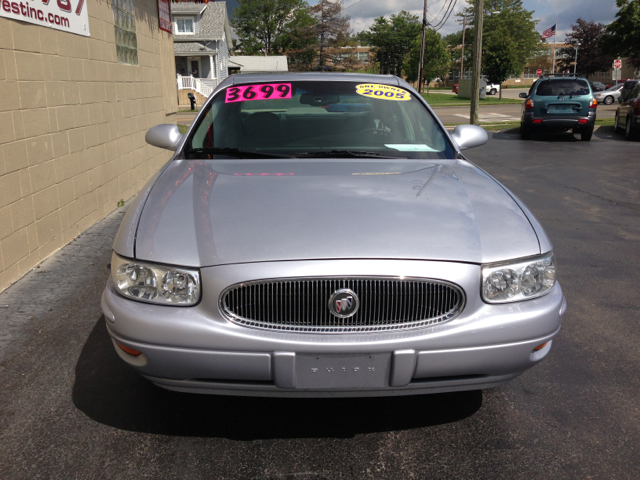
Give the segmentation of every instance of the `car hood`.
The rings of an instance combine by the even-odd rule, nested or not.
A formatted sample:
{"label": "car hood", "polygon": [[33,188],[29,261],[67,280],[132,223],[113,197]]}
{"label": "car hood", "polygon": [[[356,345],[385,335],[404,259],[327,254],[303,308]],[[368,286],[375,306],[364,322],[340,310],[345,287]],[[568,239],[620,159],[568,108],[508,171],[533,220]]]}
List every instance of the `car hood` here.
{"label": "car hood", "polygon": [[502,186],[477,167],[463,160],[374,160],[296,159],[290,160],[178,160],[172,162],[159,177],[151,191],[143,209],[136,234],[135,255],[137,259],[186,266],[208,266],[236,263],[310,259],[421,259],[485,263],[540,254],[538,239],[526,215]]}

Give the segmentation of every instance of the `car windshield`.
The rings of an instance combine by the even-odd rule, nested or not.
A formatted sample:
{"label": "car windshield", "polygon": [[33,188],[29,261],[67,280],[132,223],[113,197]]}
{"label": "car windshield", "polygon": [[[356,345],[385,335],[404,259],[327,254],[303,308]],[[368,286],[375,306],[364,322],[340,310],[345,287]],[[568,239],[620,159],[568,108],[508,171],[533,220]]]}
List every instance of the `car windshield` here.
{"label": "car windshield", "polygon": [[281,157],[350,157],[455,158],[455,152],[443,131],[424,105],[408,91],[398,87],[371,83],[312,81],[269,82],[231,86],[219,92],[207,108],[185,144],[185,155],[189,158],[261,158],[274,156]]}
{"label": "car windshield", "polygon": [[558,96],[563,95],[572,96],[589,95],[590,91],[589,86],[586,80],[547,80],[539,83],[537,89],[536,94],[539,96]]}

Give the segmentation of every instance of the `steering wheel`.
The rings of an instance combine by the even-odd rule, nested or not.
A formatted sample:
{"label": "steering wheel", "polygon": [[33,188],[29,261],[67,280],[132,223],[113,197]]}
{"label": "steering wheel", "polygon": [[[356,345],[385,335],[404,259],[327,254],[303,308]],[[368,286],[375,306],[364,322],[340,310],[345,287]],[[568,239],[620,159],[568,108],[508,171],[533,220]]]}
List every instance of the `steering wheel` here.
{"label": "steering wheel", "polygon": [[374,135],[391,135],[391,132],[388,131],[383,128],[373,127],[371,128],[367,128],[363,130],[360,130],[359,133],[371,133]]}

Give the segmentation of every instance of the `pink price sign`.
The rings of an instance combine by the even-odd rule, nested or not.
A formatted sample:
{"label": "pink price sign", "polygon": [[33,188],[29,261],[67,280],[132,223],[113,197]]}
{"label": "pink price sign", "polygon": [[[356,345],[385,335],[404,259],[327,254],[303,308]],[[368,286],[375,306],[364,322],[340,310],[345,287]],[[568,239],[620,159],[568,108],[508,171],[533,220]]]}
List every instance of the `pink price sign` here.
{"label": "pink price sign", "polygon": [[258,100],[275,99],[287,99],[292,98],[292,88],[290,83],[277,83],[275,84],[262,84],[241,86],[228,88],[226,91],[225,103],[230,103],[234,102]]}

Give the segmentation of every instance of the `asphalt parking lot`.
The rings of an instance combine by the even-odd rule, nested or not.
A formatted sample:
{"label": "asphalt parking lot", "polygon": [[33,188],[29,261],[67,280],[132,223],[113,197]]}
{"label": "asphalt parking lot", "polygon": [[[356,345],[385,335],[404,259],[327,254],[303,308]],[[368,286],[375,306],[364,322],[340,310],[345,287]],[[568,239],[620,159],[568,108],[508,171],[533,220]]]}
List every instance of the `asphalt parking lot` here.
{"label": "asphalt parking lot", "polygon": [[396,398],[304,400],[200,396],[163,391],[137,376],[117,356],[108,338],[100,309],[100,296],[107,278],[111,243],[125,209],[118,210],[0,295],[0,478],[249,478],[298,479],[371,478],[638,478],[640,474],[640,327],[640,143],[626,141],[610,127],[597,129],[591,142],[582,142],[570,134],[554,134],[523,142],[517,134],[491,133],[488,145],[467,151],[469,158],[514,191],[538,217],[554,243],[560,280],[569,304],[562,329],[547,360],[509,384],[493,390]]}

